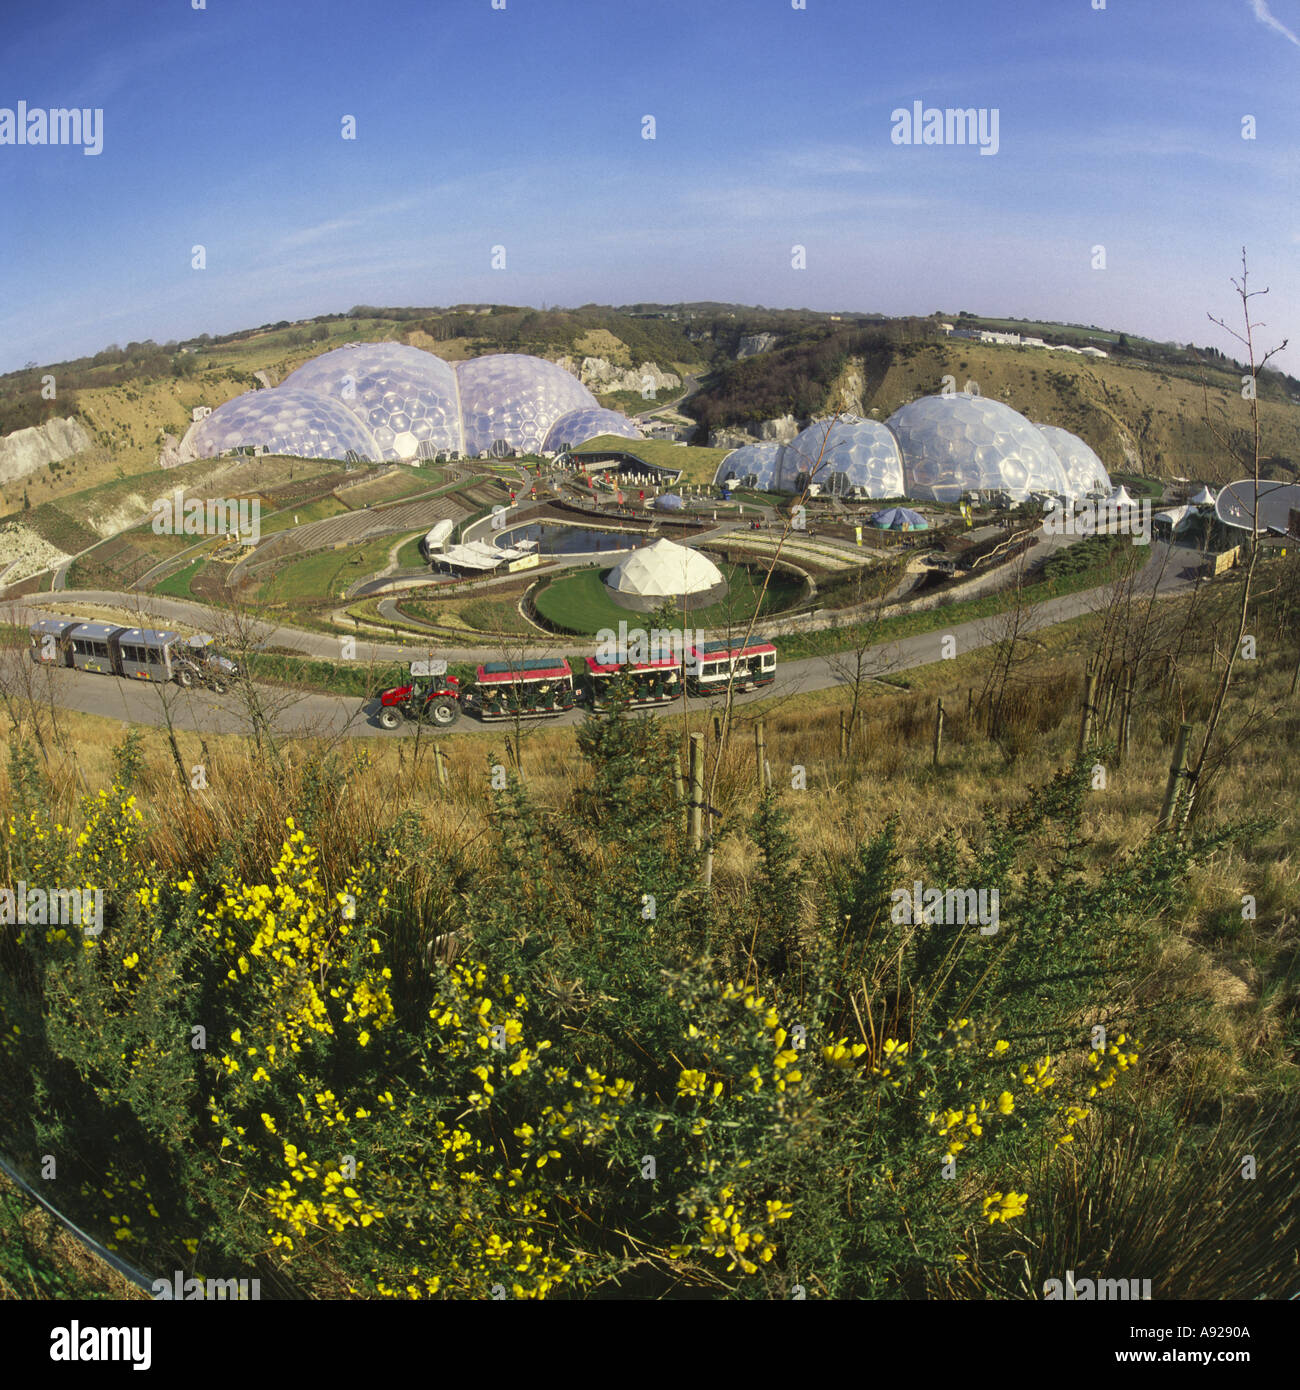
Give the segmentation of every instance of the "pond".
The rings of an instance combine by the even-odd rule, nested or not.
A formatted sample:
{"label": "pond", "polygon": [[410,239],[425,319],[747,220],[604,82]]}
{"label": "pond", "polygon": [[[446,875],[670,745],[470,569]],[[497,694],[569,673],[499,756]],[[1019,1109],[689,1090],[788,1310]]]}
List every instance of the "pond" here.
{"label": "pond", "polygon": [[645,532],[595,530],[558,523],[533,523],[515,527],[484,537],[499,546],[511,546],[524,539],[538,542],[541,555],[572,555],[603,551],[612,552],[634,548],[644,539]]}

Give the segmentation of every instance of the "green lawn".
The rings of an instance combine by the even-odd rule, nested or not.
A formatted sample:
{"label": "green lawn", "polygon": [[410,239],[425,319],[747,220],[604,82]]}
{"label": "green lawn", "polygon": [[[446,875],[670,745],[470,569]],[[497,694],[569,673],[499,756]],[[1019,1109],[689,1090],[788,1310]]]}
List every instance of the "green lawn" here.
{"label": "green lawn", "polygon": [[154,586],[153,592],[180,598],[191,598],[191,584],[206,561],[207,555],[201,555],[180,569],[169,575]]}
{"label": "green lawn", "polygon": [[358,547],[349,546],[343,549],[319,551],[291,561],[260,586],[257,598],[269,604],[306,600],[336,600],[352,584],[383,567],[392,538],[378,538]]}
{"label": "green lawn", "polygon": [[399,568],[408,568],[421,566],[427,563],[419,550],[419,544],[425,533],[420,532],[414,534],[402,544],[396,555],[396,561]]}
{"label": "green lawn", "polygon": [[[552,581],[536,596],[536,607],[543,617],[556,626],[569,632],[591,634],[605,628],[617,629],[621,620],[632,628],[650,616],[618,606],[609,596],[603,580],[608,568],[592,567]],[[707,609],[691,611],[687,616],[688,625],[697,628],[720,630],[747,624],[763,581],[741,565],[720,565],[728,580],[730,592],[723,600]],[[790,605],[801,592],[800,582],[774,573],[765,594],[761,614],[773,614]]]}

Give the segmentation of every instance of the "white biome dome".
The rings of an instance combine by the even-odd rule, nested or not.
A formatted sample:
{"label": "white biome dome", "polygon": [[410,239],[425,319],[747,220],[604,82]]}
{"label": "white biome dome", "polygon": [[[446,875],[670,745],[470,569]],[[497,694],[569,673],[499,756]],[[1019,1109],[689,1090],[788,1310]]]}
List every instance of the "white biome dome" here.
{"label": "white biome dome", "polygon": [[626,417],[615,411],[598,406],[583,406],[562,416],[550,427],[542,447],[543,453],[553,453],[579,447],[594,437],[607,434],[638,440],[642,438],[640,430]]}
{"label": "white biome dome", "polygon": [[905,495],[910,498],[955,504],[968,491],[1003,491],[1020,502],[1033,493],[1061,495],[1068,491],[1064,469],[1048,441],[1030,421],[1003,402],[965,393],[925,396],[902,407],[887,422],[899,440],[904,466]]}
{"label": "white biome dome", "polygon": [[800,491],[798,478],[805,473],[828,494],[844,496],[854,487],[863,488],[871,499],[904,496],[903,458],[896,437],[884,423],[849,415],[814,422],[781,449],[776,490],[788,492]]}
{"label": "white biome dome", "polygon": [[726,593],[726,581],[720,570],[707,557],[688,547],[662,539],[630,553],[608,573],[605,582],[615,600],[627,606],[646,609],[655,607],[666,598],[694,598],[700,603],[712,602]]}
{"label": "white biome dome", "polygon": [[196,459],[215,457],[229,449],[260,446],[271,453],[298,457],[345,460],[350,452],[364,462],[380,461],[380,449],[367,426],[343,404],[319,392],[281,387],[245,393],[218,406],[185,436],[186,454]]}
{"label": "white biome dome", "polygon": [[456,364],[466,454],[473,456],[503,447],[520,452],[540,451],[553,424],[563,416],[584,407],[598,407],[595,397],[569,372],[545,359],[515,354],[494,354]]}
{"label": "white biome dome", "polygon": [[368,426],[385,460],[409,460],[439,452],[462,453],[462,444],[456,375],[451,365],[435,355],[415,347],[393,342],[354,344],[331,350],[304,364],[285,379],[283,386],[317,391],[343,403]]}
{"label": "white biome dome", "polygon": [[719,465],[715,478],[715,484],[722,484],[733,478],[737,487],[750,487],[762,491],[774,491],[779,454],[783,446],[778,442],[767,441],[743,445],[725,456]]}
{"label": "white biome dome", "polygon": [[1109,494],[1112,489],[1111,480],[1099,456],[1082,438],[1060,427],[1040,424],[1037,427],[1047,440],[1056,454],[1065,473],[1068,486],[1066,495],[1074,499],[1081,499],[1092,493]]}

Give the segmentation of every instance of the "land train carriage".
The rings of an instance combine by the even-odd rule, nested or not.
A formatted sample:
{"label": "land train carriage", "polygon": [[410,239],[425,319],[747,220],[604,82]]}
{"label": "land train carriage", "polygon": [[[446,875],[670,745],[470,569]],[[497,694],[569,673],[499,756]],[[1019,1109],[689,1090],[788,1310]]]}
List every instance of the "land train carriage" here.
{"label": "land train carriage", "polygon": [[572,672],[566,659],[552,660],[541,659],[509,663],[491,663],[478,666],[474,687],[463,696],[466,707],[472,707],[483,721],[518,716],[542,716],[558,714],[573,709],[577,699]]}
{"label": "land train carriage", "polygon": [[606,709],[619,680],[626,679],[629,693],[627,703],[630,708],[666,704],[680,698],[682,691],[681,662],[671,657],[641,662],[601,662],[595,656],[586,658],[587,674],[592,693],[593,709]]}
{"label": "land train carriage", "polygon": [[80,618],[58,617],[36,621],[29,629],[32,659],[39,664],[72,667],[72,653],[71,642],[66,640],[71,630],[84,625]]}
{"label": "land train carriage", "polygon": [[771,643],[759,637],[753,637],[746,643],[721,640],[698,643],[689,648],[687,667],[687,682],[689,694],[706,696],[725,694],[730,682],[733,692],[749,691],[771,684],[775,680],[776,649]]}
{"label": "land train carriage", "polygon": [[187,689],[200,681],[220,693],[239,671],[236,663],[218,653],[210,637],[184,639],[179,633],[167,630],[129,628],[110,623],[85,621],[77,618],[40,619],[29,628],[33,661],[39,663],[159,683],[174,681]]}
{"label": "land train carriage", "polygon": [[184,685],[193,684],[192,674],[182,666],[180,659],[182,642],[181,634],[173,631],[149,629],[120,629],[110,637],[109,645],[117,673],[128,678],[164,683],[175,680]]}
{"label": "land train carriage", "polygon": [[86,622],[75,627],[66,635],[70,645],[71,665],[76,669],[107,674],[115,674],[111,639],[123,630],[120,625],[98,622]]}

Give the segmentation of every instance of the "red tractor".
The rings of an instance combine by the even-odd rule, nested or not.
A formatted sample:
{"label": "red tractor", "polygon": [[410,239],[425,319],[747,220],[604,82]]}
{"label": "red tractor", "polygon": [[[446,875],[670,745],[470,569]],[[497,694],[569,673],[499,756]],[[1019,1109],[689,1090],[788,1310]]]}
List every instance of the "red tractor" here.
{"label": "red tractor", "polygon": [[411,683],[383,691],[380,696],[381,707],[378,718],[381,726],[389,730],[397,728],[403,718],[419,722],[428,722],[443,728],[451,726],[460,715],[460,692],[458,679],[446,675],[447,661],[412,662],[411,670],[413,678]]}

